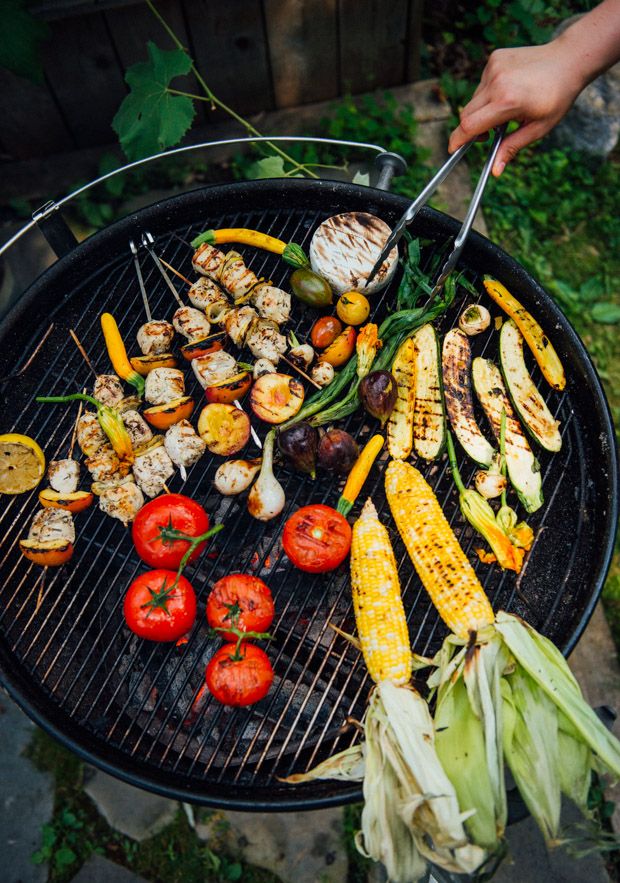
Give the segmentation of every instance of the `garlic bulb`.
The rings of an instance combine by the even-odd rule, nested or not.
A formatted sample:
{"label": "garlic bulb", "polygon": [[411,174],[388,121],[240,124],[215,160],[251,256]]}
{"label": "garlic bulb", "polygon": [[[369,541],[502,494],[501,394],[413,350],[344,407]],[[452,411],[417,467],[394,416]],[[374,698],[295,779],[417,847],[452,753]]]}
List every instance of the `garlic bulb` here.
{"label": "garlic bulb", "polygon": [[239,494],[246,490],[250,485],[254,479],[260,468],[261,462],[261,458],[252,460],[229,460],[221,464],[217,470],[214,479],[214,484],[217,490],[222,494],[228,496]]}
{"label": "garlic bulb", "polygon": [[472,304],[465,309],[459,318],[458,325],[461,330],[467,335],[472,336],[485,331],[489,326],[491,321],[491,317],[487,308],[478,304]]}
{"label": "garlic bulb", "polygon": [[310,375],[313,381],[322,387],[329,385],[332,381],[334,379],[335,373],[333,366],[329,363],[324,361],[318,361],[313,367]]}

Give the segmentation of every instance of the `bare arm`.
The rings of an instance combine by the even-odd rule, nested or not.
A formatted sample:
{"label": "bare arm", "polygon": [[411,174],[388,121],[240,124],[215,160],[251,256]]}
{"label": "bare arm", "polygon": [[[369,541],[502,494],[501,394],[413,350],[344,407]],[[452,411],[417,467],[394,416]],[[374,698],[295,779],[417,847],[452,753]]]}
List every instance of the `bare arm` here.
{"label": "bare arm", "polygon": [[515,157],[520,149],[548,133],[567,112],[585,86],[620,59],[620,0],[606,0],[582,17],[551,42],[540,46],[496,50],[491,54],[472,99],[461,111],[460,123],[451,135],[448,147],[450,154],[467,141],[505,122],[519,121],[520,127],[504,139],[493,168],[493,175],[499,176],[507,163]]}

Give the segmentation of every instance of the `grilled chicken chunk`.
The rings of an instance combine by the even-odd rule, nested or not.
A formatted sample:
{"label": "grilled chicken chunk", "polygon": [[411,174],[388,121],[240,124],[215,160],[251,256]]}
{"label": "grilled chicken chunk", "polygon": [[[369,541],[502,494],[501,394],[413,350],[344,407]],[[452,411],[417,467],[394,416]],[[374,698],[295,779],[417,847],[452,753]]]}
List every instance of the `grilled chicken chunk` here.
{"label": "grilled chicken chunk", "polygon": [[165,448],[174,464],[178,466],[184,479],[186,479],[185,468],[194,464],[206,450],[206,444],[196,432],[190,422],[184,419],[168,428],[165,434],[164,441]]}
{"label": "grilled chicken chunk", "polygon": [[135,410],[127,410],[121,415],[134,449],[151,440],[153,436],[152,430],[140,414]]}
{"label": "grilled chicken chunk", "polygon": [[110,446],[105,446],[100,448],[91,456],[86,459],[85,463],[92,477],[93,481],[106,481],[122,474],[121,465],[119,459],[116,454]]}
{"label": "grilled chicken chunk", "polygon": [[238,372],[237,363],[236,359],[230,354],[222,350],[204,355],[192,360],[192,367],[197,378],[203,388],[227,379]]}
{"label": "grilled chicken chunk", "polygon": [[273,286],[264,283],[260,283],[253,289],[251,299],[259,315],[263,318],[270,319],[279,324],[285,323],[290,319],[291,303],[291,296],[288,292]]}
{"label": "grilled chicken chunk", "polygon": [[215,279],[218,279],[226,258],[223,252],[207,243],[203,243],[196,251],[192,259],[192,263],[195,270],[202,275],[209,276]]}
{"label": "grilled chicken chunk", "polygon": [[149,372],[146,378],[144,396],[147,401],[154,405],[164,404],[175,399],[182,397],[185,391],[185,384],[183,372],[179,369],[164,367],[156,368]]}
{"label": "grilled chicken chunk", "polygon": [[160,354],[168,352],[169,348],[174,336],[174,328],[169,322],[162,320],[152,320],[142,325],[137,333],[137,343],[144,355]]}
{"label": "grilled chicken chunk", "polygon": [[93,392],[93,396],[103,404],[114,407],[124,398],[124,392],[120,381],[116,374],[104,374],[96,376]]}
{"label": "grilled chicken chunk", "polygon": [[286,352],[287,344],[285,336],[279,333],[279,326],[271,320],[260,318],[254,321],[246,335],[245,344],[256,358],[264,358],[277,365],[281,356]]}
{"label": "grilled chicken chunk", "polygon": [[235,345],[240,347],[244,345],[245,336],[251,324],[258,316],[257,311],[248,305],[228,310],[224,316],[223,321],[224,329]]}
{"label": "grilled chicken chunk", "polygon": [[144,497],[142,492],[134,481],[126,482],[103,490],[99,497],[99,507],[105,514],[118,519],[125,525],[134,520],[135,516],[144,504]]}
{"label": "grilled chicken chunk", "polygon": [[51,488],[59,493],[71,494],[76,491],[79,483],[80,471],[80,465],[76,460],[70,459],[51,460],[48,467],[48,478]]}
{"label": "grilled chicken chunk", "polygon": [[208,336],[210,331],[210,324],[205,315],[199,310],[192,307],[181,307],[173,314],[173,325],[176,330],[190,341],[199,340]]}
{"label": "grilled chicken chunk", "polygon": [[72,514],[67,511],[56,508],[43,508],[36,513],[29,529],[28,539],[37,542],[45,542],[57,540],[65,540],[75,543],[75,529]]}
{"label": "grilled chicken chunk", "polygon": [[208,308],[213,305],[221,303],[228,304],[226,295],[222,290],[212,279],[203,276],[192,285],[188,292],[188,296],[193,306],[203,311],[208,315]]}
{"label": "grilled chicken chunk", "polygon": [[241,298],[250,292],[259,281],[257,277],[245,264],[241,255],[235,251],[231,251],[226,254],[224,263],[220,271],[219,281],[222,286],[236,298]]}
{"label": "grilled chicken chunk", "polygon": [[175,468],[169,455],[164,446],[152,447],[144,453],[136,457],[132,468],[135,479],[141,490],[149,497],[153,497],[161,493],[167,480],[174,474]]}
{"label": "grilled chicken chunk", "polygon": [[99,423],[96,413],[89,411],[85,411],[80,417],[77,424],[77,440],[81,450],[88,457],[92,456],[103,446],[108,444],[108,440]]}

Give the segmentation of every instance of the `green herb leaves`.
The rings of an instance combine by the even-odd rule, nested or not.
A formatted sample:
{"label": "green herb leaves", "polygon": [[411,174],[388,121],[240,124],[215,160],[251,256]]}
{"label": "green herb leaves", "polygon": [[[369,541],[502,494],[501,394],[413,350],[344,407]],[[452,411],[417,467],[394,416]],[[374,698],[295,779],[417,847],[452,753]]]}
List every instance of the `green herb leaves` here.
{"label": "green herb leaves", "polygon": [[49,28],[46,23],[34,17],[24,6],[24,0],[5,0],[2,4],[2,22],[5,39],[0,42],[0,67],[4,67],[16,74],[25,77],[38,83],[43,83],[43,71],[39,51],[40,43],[49,36]]}
{"label": "green herb leaves", "polygon": [[122,103],[114,118],[112,125],[120,140],[122,148],[129,159],[134,160],[159,152],[177,144],[189,129],[195,114],[194,103],[189,96],[172,94],[170,84],[175,78],[189,73],[192,66],[191,58],[181,49],[168,51],[160,50],[153,42],[148,42],[149,61],[136,63],[126,72],[126,81],[131,90]]}

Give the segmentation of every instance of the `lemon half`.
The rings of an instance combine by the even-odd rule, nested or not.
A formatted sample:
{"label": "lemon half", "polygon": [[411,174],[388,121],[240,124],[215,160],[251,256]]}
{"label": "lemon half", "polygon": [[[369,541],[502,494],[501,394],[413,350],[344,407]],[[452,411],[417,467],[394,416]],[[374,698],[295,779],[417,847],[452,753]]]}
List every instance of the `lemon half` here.
{"label": "lemon half", "polygon": [[27,436],[15,433],[0,435],[0,493],[13,494],[23,493],[36,487],[44,476],[46,464],[44,453],[35,440]]}

